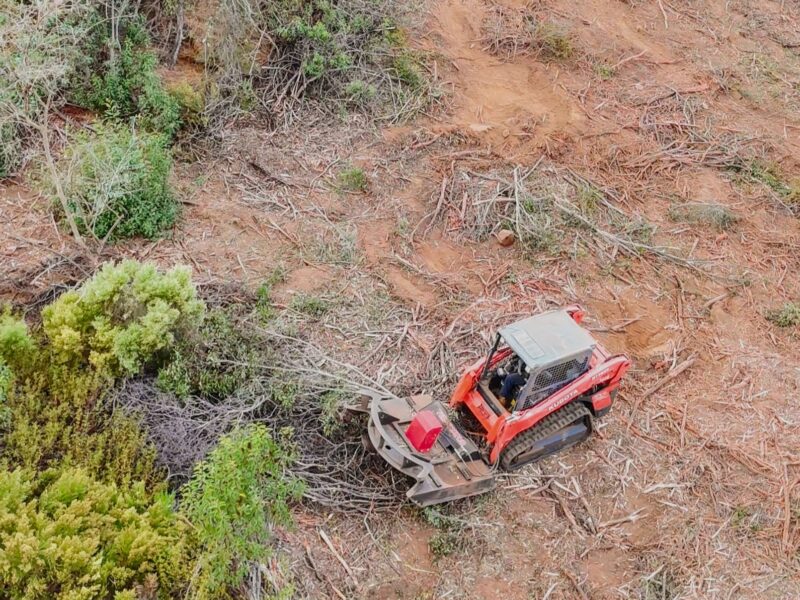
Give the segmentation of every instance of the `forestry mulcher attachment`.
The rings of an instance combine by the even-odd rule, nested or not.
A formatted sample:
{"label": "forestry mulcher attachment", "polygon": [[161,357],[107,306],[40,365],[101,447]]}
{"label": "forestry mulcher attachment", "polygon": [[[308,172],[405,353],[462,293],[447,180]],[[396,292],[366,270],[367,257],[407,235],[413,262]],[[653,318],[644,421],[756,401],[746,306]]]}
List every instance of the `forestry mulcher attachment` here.
{"label": "forestry mulcher attachment", "polygon": [[449,408],[469,412],[480,426],[481,432],[467,434],[442,403],[422,394],[405,399],[373,396],[369,408],[368,436],[370,444],[391,466],[417,480],[406,496],[422,507],[483,493],[494,488],[496,470],[512,471],[586,439],[593,431],[593,420],[606,414],[610,409],[622,378],[631,365],[625,355],[610,355],[581,324],[585,313],[578,305],[533,316],[500,329],[487,357],[466,368],[450,399]]}

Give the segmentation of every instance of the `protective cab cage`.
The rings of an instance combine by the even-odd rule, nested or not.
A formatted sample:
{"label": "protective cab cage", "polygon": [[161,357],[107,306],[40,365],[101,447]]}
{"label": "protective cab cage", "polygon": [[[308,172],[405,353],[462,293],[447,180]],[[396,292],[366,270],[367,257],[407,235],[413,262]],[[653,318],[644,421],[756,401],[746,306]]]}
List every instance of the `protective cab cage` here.
{"label": "protective cab cage", "polygon": [[495,401],[500,382],[498,377],[489,378],[490,368],[511,355],[515,356],[525,365],[527,373],[526,383],[518,393],[510,412],[522,411],[535,405],[585,372],[596,344],[594,338],[584,329],[578,325],[570,313],[566,311],[555,311],[531,317],[500,329],[485,361],[479,382],[487,382],[478,388],[483,394],[495,396],[486,400]]}

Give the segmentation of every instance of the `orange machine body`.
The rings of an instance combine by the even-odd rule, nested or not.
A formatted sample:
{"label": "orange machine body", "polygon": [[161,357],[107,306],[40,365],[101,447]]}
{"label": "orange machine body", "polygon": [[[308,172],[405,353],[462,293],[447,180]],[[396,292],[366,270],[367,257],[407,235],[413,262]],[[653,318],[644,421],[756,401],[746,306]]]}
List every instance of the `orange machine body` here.
{"label": "orange machine body", "polygon": [[[612,355],[598,342],[589,360],[588,368],[581,376],[528,409],[511,411],[499,405],[492,409],[477,387],[481,377],[488,371],[492,370],[513,352],[509,347],[500,348],[489,358],[478,361],[465,370],[451,397],[449,404],[454,408],[462,406],[468,409],[481,424],[485,431],[485,440],[491,448],[489,459],[492,464],[496,464],[504,448],[519,434],[534,426],[544,418],[572,401],[584,402],[594,415],[604,414],[610,407],[621,380],[632,364],[626,355]],[[576,306],[567,309],[571,317],[579,324],[585,314],[580,307]]]}

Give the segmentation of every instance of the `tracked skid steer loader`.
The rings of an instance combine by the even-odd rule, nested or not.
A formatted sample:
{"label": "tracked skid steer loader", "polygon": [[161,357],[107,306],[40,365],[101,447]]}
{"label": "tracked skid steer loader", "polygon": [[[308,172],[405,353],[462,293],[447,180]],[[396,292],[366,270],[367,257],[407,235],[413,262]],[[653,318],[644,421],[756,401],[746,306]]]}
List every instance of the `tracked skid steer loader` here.
{"label": "tracked skid steer loader", "polygon": [[[370,398],[366,441],[392,466],[416,481],[406,494],[414,503],[425,506],[480,494],[494,488],[497,470],[512,471],[578,443],[591,435],[594,421],[610,410],[622,378],[631,364],[625,355],[611,355],[581,324],[585,313],[578,305],[563,309],[535,315],[500,329],[487,356],[464,371],[449,401],[449,407],[425,394],[405,398],[374,396]],[[480,427],[480,431],[466,431],[459,418],[466,411]]]}

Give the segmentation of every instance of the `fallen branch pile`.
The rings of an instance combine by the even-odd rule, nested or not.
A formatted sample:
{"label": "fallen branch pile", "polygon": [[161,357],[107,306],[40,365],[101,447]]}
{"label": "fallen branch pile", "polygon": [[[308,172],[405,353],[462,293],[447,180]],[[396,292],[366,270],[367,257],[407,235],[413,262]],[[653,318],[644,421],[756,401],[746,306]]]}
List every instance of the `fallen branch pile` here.
{"label": "fallen branch pile", "polygon": [[[221,403],[196,396],[181,399],[159,390],[152,377],[127,382],[112,398],[112,406],[140,416],[144,427],[158,451],[158,460],[169,472],[169,479],[177,483],[188,479],[193,465],[204,457],[222,435],[241,424],[254,421],[266,424],[277,434],[290,429],[296,455],[291,471],[306,483],[305,498],[344,513],[362,513],[396,507],[402,498],[398,490],[400,482],[384,462],[364,449],[358,432],[363,428],[363,422],[351,423],[342,399],[357,399],[365,394],[386,395],[391,394],[353,366],[337,361],[309,342],[261,328],[256,334],[261,343],[269,346],[275,362],[250,366],[259,373]],[[291,398],[278,399],[275,389],[292,389]],[[325,394],[333,394],[334,404],[324,402]]]}
{"label": "fallen branch pile", "polygon": [[701,262],[681,256],[677,250],[650,243],[654,228],[642,218],[628,215],[614,203],[613,191],[602,189],[572,171],[545,164],[541,160],[529,168],[515,167],[511,169],[482,172],[456,170],[451,178],[444,178],[434,211],[427,216],[428,229],[438,222],[445,221],[449,230],[476,240],[485,240],[503,228],[512,230],[519,244],[528,252],[557,254],[569,250],[569,245],[593,246],[604,259],[613,261],[619,253],[635,257],[648,256],[698,271]]}
{"label": "fallen branch pile", "polygon": [[658,143],[659,149],[638,154],[626,162],[627,167],[648,176],[672,171],[684,166],[701,166],[737,171],[741,170],[756,151],[757,138],[744,136],[732,131],[716,131],[708,121],[702,121],[699,117],[703,105],[695,98],[681,95],[677,90],[652,100],[646,104],[639,121],[639,129]]}

